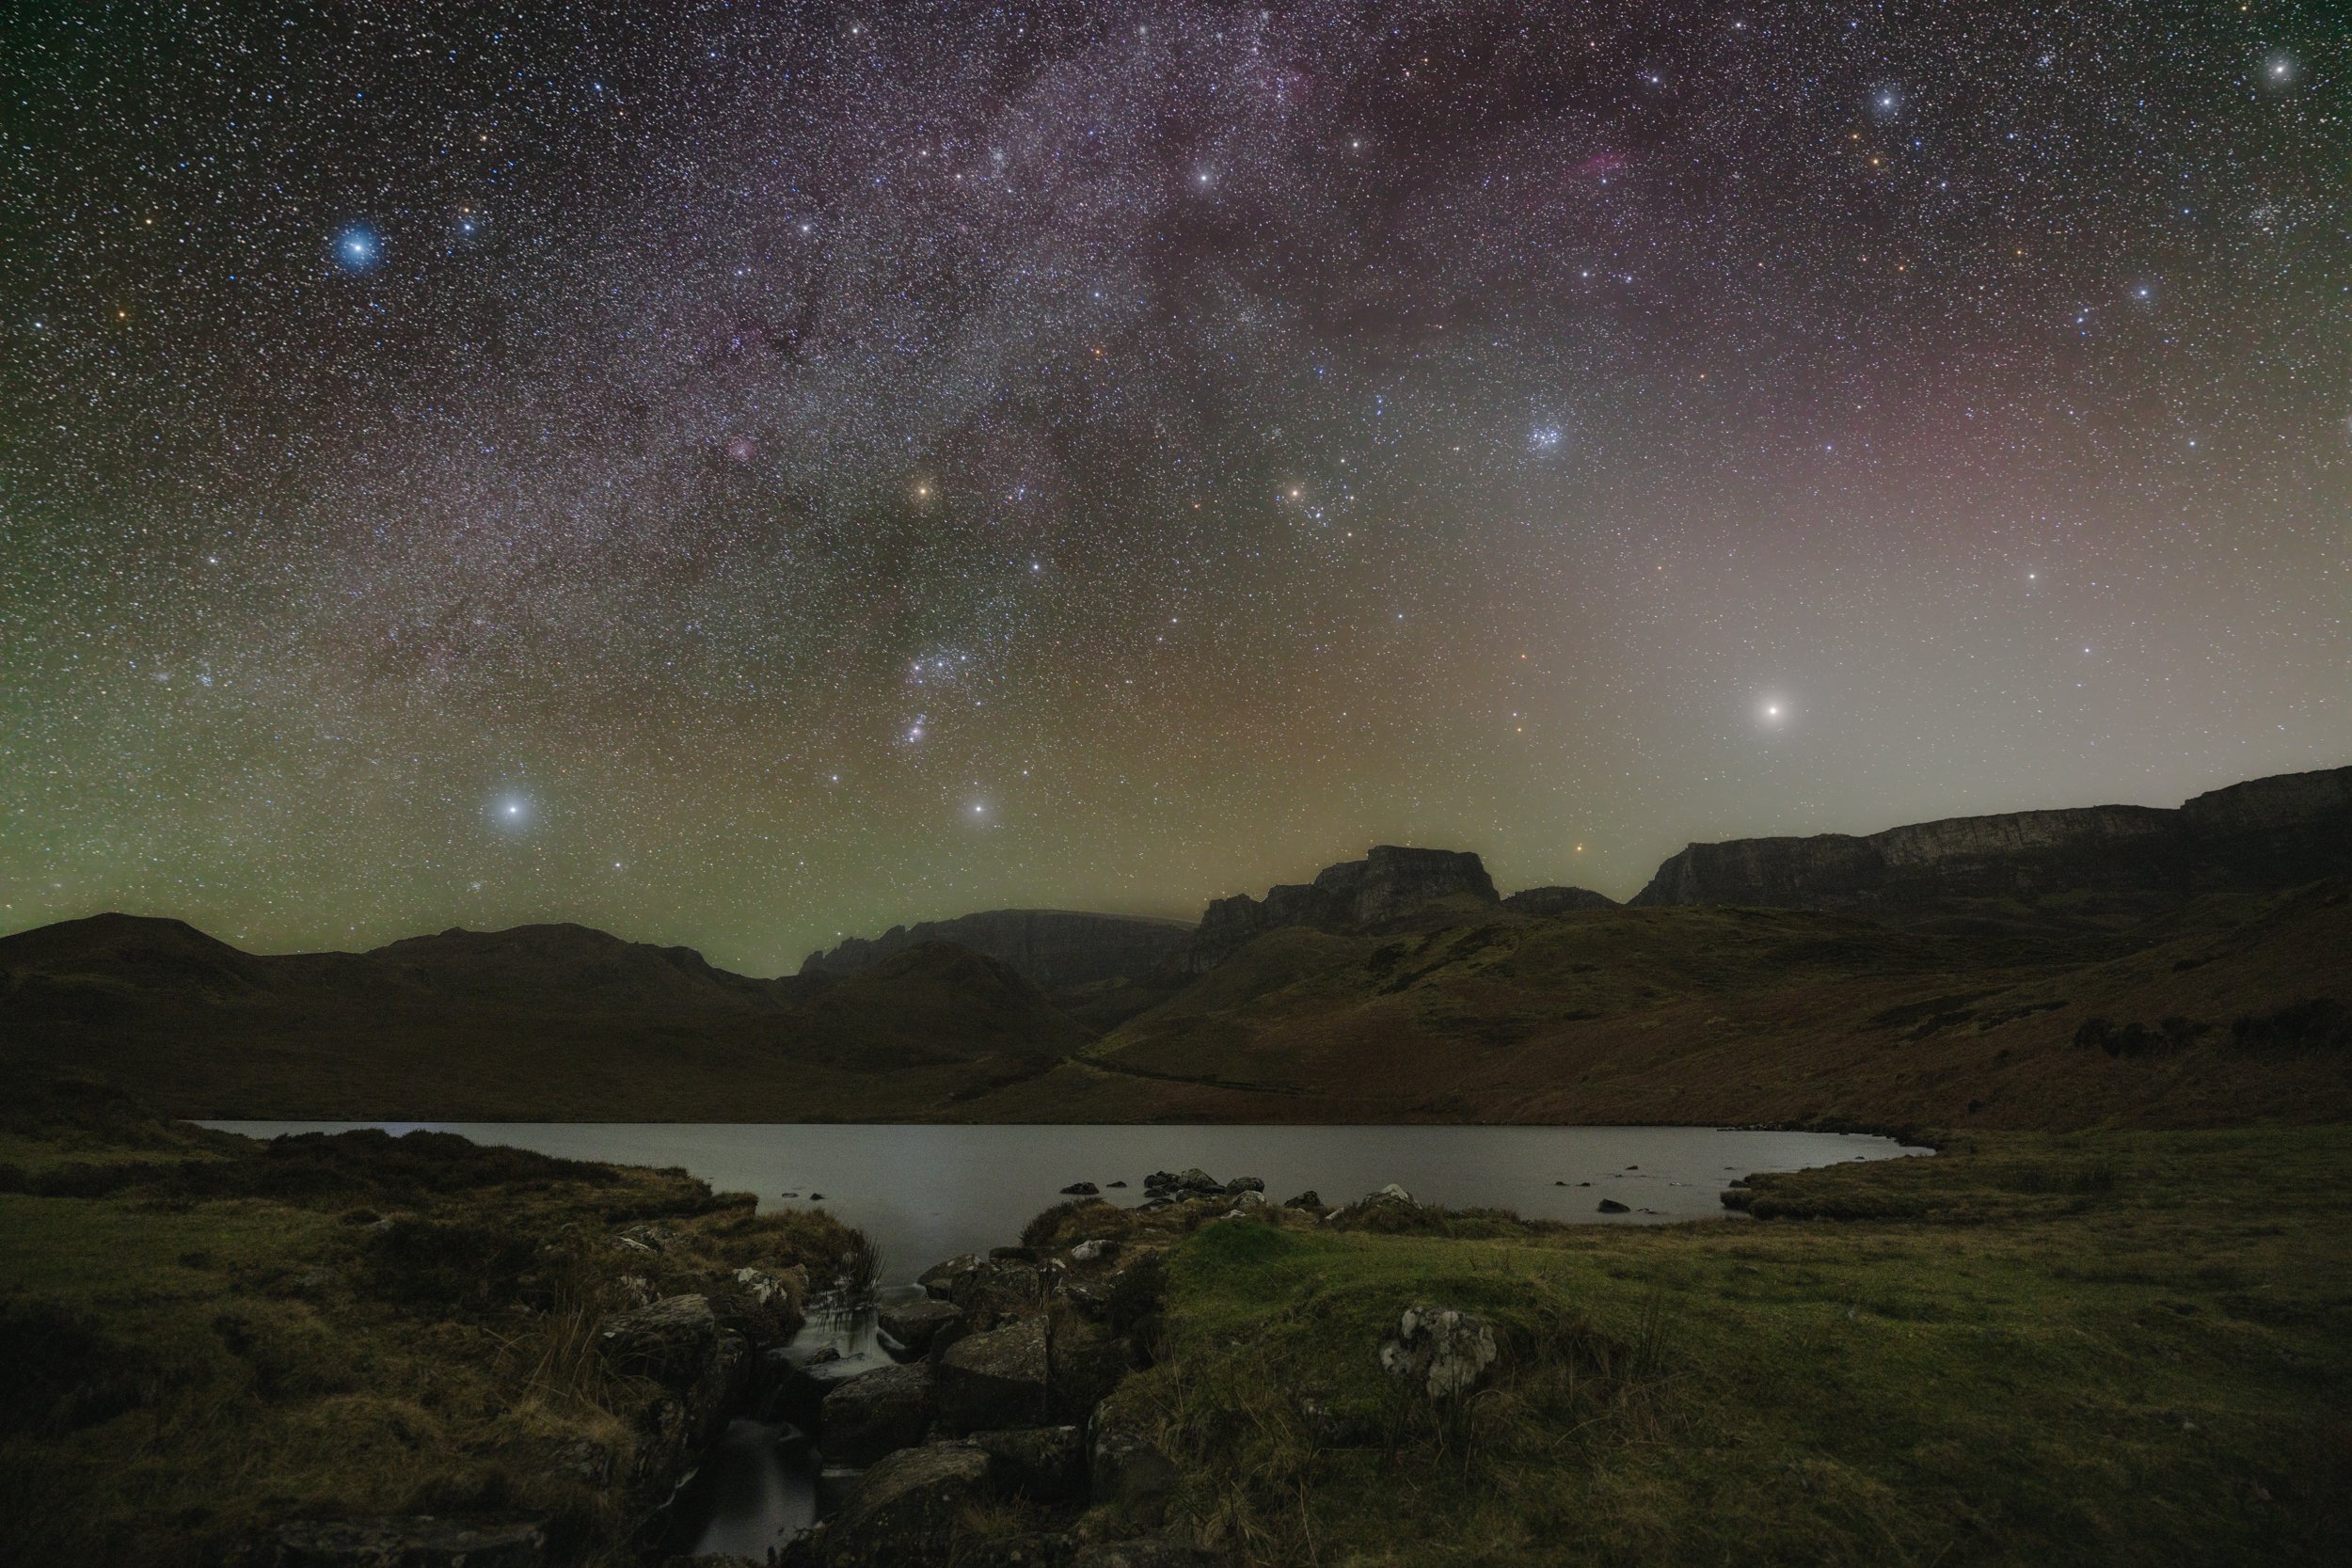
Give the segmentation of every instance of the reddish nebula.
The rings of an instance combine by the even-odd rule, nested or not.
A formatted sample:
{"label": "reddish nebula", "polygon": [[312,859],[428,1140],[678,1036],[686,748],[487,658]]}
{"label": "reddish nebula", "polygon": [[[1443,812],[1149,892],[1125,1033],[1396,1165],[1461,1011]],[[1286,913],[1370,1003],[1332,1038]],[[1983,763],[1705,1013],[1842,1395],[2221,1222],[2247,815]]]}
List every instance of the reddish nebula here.
{"label": "reddish nebula", "polygon": [[758,451],[757,443],[749,436],[739,436],[729,439],[724,445],[723,451],[728,459],[739,464],[749,464],[756,458]]}
{"label": "reddish nebula", "polygon": [[1574,170],[1578,177],[1586,178],[1607,175],[1622,171],[1630,165],[1626,155],[1610,151],[1601,151],[1589,156]]}

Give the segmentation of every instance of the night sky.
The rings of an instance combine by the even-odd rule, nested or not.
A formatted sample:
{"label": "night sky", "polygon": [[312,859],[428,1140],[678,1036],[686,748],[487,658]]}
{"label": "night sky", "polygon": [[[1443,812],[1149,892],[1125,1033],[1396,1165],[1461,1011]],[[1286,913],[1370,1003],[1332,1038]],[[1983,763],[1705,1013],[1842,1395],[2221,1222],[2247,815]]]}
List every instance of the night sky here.
{"label": "night sky", "polygon": [[428,4],[26,8],[0,50],[0,930],[112,908],[179,916],[257,949],[368,945],[419,930],[570,918],[771,974],[840,933],[1014,903],[1181,914],[1391,841],[1481,850],[1502,887],[1567,880],[1626,896],[1683,842],[2108,800],[2164,804],[2239,778],[2352,761],[2352,40],[2325,4],[1750,6],[671,6]]}

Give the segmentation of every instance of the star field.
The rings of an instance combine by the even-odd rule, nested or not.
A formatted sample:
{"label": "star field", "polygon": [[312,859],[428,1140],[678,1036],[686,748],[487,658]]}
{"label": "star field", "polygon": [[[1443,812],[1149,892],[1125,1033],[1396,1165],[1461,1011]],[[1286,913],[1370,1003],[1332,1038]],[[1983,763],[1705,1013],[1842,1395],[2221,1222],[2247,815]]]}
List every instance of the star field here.
{"label": "star field", "polygon": [[842,933],[1013,903],[1177,913],[1394,841],[1479,849],[1503,887],[1566,880],[1626,895],[1683,842],[2108,800],[2165,803],[2242,777],[2352,761],[2352,38],[2319,7],[1002,6],[55,8],[11,29],[0,211],[0,930],[110,908],[174,914],[259,948],[369,944],[421,929],[570,918],[770,974]]}

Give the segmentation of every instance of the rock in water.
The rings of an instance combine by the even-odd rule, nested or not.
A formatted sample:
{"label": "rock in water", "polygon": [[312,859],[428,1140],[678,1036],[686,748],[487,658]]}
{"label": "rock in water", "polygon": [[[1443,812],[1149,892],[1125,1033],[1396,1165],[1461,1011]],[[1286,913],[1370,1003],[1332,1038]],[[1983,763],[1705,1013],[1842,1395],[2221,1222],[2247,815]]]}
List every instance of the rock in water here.
{"label": "rock in water", "polygon": [[925,1354],[932,1345],[952,1342],[961,1329],[965,1314],[961,1308],[946,1301],[927,1298],[919,1301],[882,1307],[877,1309],[877,1325],[916,1356]]}
{"label": "rock in water", "polygon": [[1499,1353],[1493,1330],[1482,1318],[1453,1308],[1417,1304],[1401,1314],[1399,1335],[1380,1347],[1381,1365],[1391,1376],[1423,1389],[1432,1400],[1455,1400],[1476,1389],[1497,1361]]}
{"label": "rock in water", "polygon": [[1597,1205],[1597,1212],[1603,1213],[1619,1214],[1630,1212],[1629,1206],[1613,1199],[1602,1198]]}
{"label": "rock in water", "polygon": [[920,1444],[930,1425],[934,1399],[933,1371],[927,1364],[882,1367],[850,1379],[826,1395],[821,1403],[818,1446],[827,1463],[855,1466],[869,1465],[890,1451]]}
{"label": "rock in water", "polygon": [[1060,1190],[1063,1195],[1086,1196],[1098,1195],[1100,1190],[1094,1182],[1081,1180],[1068,1185]]}
{"label": "rock in water", "polygon": [[944,1568],[952,1560],[958,1525],[965,1509],[987,1498],[990,1460],[984,1451],[968,1444],[936,1444],[895,1451],[866,1470],[825,1531],[821,1551],[825,1568]]}

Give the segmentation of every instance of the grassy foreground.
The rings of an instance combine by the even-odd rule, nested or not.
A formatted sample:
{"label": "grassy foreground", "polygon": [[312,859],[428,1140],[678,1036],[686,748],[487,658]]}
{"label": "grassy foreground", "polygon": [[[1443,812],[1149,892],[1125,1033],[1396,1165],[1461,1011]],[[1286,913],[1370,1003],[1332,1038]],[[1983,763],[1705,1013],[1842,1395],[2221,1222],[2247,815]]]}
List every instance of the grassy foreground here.
{"label": "grassy foreground", "polygon": [[[596,1322],[635,1296],[686,1290],[724,1293],[735,1267],[772,1270],[795,1298],[731,1307],[797,1317],[807,1268],[828,1278],[853,1233],[818,1212],[755,1216],[750,1195],[718,1195],[683,1173],[581,1164],[437,1134],[310,1136],[267,1146],[140,1117],[105,1100],[13,1118],[0,1148],[0,1561],[189,1564],[239,1560],[281,1520],[415,1513],[540,1517],[560,1562],[634,1561],[633,1533],[670,1481],[647,1419],[660,1390],[602,1362],[593,1345]],[[616,1245],[616,1229],[657,1226],[661,1251]]]}
{"label": "grassy foreground", "polygon": [[[1270,1564],[1849,1563],[2258,1563],[2352,1561],[2352,1130],[1972,1135],[1937,1157],[1756,1179],[1756,1223],[1648,1228],[1537,1228],[1482,1219],[1385,1219],[1416,1234],[1342,1230],[1292,1212],[1207,1225],[1171,1254],[1163,1362],[1125,1387],[1187,1468],[1180,1513],[1241,1561]],[[1501,1380],[1453,1409],[1398,1392],[1377,1368],[1376,1347],[1414,1301],[1459,1307],[1492,1320],[1504,1347]]]}

